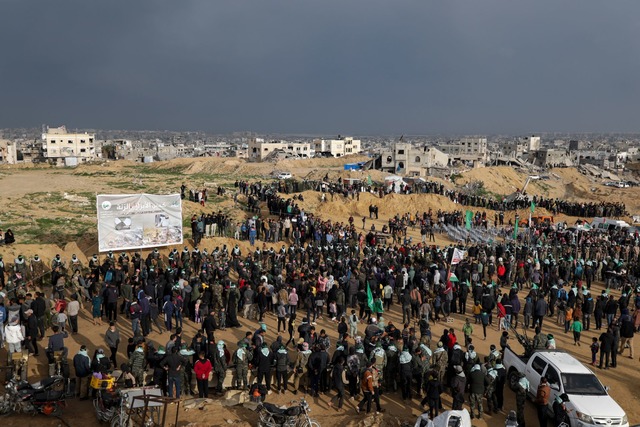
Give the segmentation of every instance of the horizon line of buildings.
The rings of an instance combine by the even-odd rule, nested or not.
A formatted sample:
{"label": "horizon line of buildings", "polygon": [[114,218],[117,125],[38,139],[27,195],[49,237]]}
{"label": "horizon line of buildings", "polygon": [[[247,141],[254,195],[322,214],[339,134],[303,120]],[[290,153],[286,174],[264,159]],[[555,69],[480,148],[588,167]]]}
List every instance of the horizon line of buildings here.
{"label": "horizon line of buildings", "polygon": [[95,133],[83,132],[68,132],[65,126],[55,127],[43,127],[40,137],[34,140],[0,139],[0,163],[47,162],[61,166],[69,166],[104,159],[125,159],[146,162],[183,157],[196,157],[211,156],[244,158],[250,161],[272,161],[286,158],[341,157],[357,154],[366,155],[374,159],[374,168],[397,174],[424,176],[434,170],[461,166],[473,168],[494,165],[546,168],[558,166],[592,165],[604,169],[624,169],[626,162],[640,160],[639,144],[617,144],[621,149],[608,148],[577,140],[548,142],[543,145],[540,136],[533,135],[504,139],[491,143],[483,136],[460,137],[454,140],[434,141],[411,143],[401,138],[397,141],[363,141],[350,136],[324,139],[317,138],[300,141],[273,140],[252,136],[235,143],[225,142],[190,141],[174,136],[169,142],[156,138],[145,140],[116,139],[98,140]]}

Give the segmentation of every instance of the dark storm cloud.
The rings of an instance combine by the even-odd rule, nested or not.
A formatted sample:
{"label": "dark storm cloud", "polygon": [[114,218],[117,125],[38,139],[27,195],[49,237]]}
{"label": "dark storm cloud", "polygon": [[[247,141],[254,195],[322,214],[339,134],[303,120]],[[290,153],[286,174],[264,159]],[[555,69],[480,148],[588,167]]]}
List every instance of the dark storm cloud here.
{"label": "dark storm cloud", "polygon": [[555,130],[580,131],[637,131],[640,93],[640,4],[632,1],[428,1],[339,0],[309,1],[56,1],[0,0],[0,128],[65,123],[73,127],[148,129],[197,129],[219,132],[238,130],[345,133],[519,132]]}

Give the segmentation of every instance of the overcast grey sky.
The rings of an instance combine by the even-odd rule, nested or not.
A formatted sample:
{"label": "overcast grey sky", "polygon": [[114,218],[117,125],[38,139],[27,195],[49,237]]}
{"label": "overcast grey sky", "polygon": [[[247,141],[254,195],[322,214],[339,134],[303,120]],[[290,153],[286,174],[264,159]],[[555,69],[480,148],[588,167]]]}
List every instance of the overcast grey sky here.
{"label": "overcast grey sky", "polygon": [[640,131],[640,3],[636,0],[524,0],[437,0],[227,0],[178,1],[148,0],[0,0],[0,127],[34,127],[43,123],[82,128],[202,130],[218,133],[240,130],[263,132],[350,134],[519,133],[550,131]]}

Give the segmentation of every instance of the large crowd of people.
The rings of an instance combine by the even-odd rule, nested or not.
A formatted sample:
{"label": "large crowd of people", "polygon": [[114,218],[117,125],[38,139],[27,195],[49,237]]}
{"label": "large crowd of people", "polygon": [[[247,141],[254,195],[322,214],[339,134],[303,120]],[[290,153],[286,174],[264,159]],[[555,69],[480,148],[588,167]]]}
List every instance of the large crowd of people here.
{"label": "large crowd of people", "polygon": [[[332,392],[331,406],[341,410],[346,399],[358,399],[356,411],[382,411],[380,395],[397,393],[405,402],[414,401],[429,409],[432,418],[443,408],[441,393],[451,393],[454,410],[468,404],[474,417],[504,410],[505,374],[501,354],[509,344],[509,329],[521,326],[535,330],[534,348],[555,348],[555,341],[548,331],[548,322],[555,322],[573,333],[575,345],[581,345],[580,332],[592,329],[604,331],[592,345],[593,363],[604,369],[617,367],[617,355],[628,349],[633,358],[633,336],[640,325],[640,291],[637,287],[640,236],[621,232],[575,232],[543,226],[531,228],[526,239],[514,242],[438,247],[405,239],[381,244],[374,228],[359,230],[352,218],[346,223],[321,219],[298,208],[295,198],[284,198],[260,184],[238,184],[245,194],[266,202],[272,217],[253,216],[235,226],[235,237],[251,241],[250,253],[233,244],[208,250],[195,247],[165,251],[108,253],[101,257],[94,255],[84,266],[74,254],[68,261],[56,255],[47,266],[39,256],[18,256],[8,265],[0,258],[0,316],[4,324],[2,339],[9,352],[21,351],[23,347],[36,356],[49,327],[52,332],[43,350],[52,364],[53,355],[66,349],[64,341],[78,333],[78,313],[82,309],[90,310],[96,328],[106,322],[105,342],[110,354],[98,349],[91,358],[85,345],[72,358],[79,398],[88,398],[88,378],[120,367],[130,385],[157,384],[167,396],[196,393],[206,398],[210,373],[218,379],[216,392],[223,392],[227,371],[233,370],[233,388],[255,387],[264,394],[303,391],[312,395]],[[409,225],[428,227],[436,221],[460,221],[459,213],[428,213],[391,216],[387,227],[401,231]],[[212,213],[193,229],[204,238],[230,226],[222,213]],[[505,330],[500,341],[493,344],[488,355],[479,355],[473,339],[487,338],[487,327]],[[219,339],[227,328],[241,328],[240,316],[255,325],[237,344]],[[119,360],[123,316],[130,320],[132,338],[127,342],[126,359]],[[442,321],[455,315],[468,320],[458,333]],[[162,346],[147,339],[154,327],[169,337]],[[195,336],[183,336],[184,321],[197,325]],[[265,317],[277,319],[277,331],[266,330]],[[465,250],[465,258],[452,265],[454,250]],[[591,285],[603,281],[606,289],[597,294]],[[389,316],[390,311],[403,317],[397,324]],[[473,219],[476,225],[488,219],[480,214]],[[519,421],[523,426],[522,407],[518,404]]]}
{"label": "large crowd of people", "polygon": [[[519,197],[511,198],[506,195],[502,197],[491,197],[469,193],[463,190],[447,189],[443,183],[434,181],[422,180],[415,180],[410,184],[406,184],[399,190],[404,194],[435,194],[447,197],[454,202],[466,206],[477,207],[499,211],[509,211],[528,208],[533,201],[537,206],[548,210],[555,215],[559,213],[586,218],[601,217],[619,218],[626,214],[626,207],[624,203],[614,202],[582,202],[570,201],[557,198],[549,198],[535,195],[529,197],[525,192]],[[286,189],[287,194],[291,191],[295,192],[307,189],[341,195],[347,198],[359,197],[359,193],[364,192],[375,194],[381,197],[394,191],[396,187],[392,185],[387,186],[371,184],[362,181],[347,183],[340,178],[334,182],[330,182],[327,176],[321,181],[287,184],[280,183],[275,185],[281,189]]]}

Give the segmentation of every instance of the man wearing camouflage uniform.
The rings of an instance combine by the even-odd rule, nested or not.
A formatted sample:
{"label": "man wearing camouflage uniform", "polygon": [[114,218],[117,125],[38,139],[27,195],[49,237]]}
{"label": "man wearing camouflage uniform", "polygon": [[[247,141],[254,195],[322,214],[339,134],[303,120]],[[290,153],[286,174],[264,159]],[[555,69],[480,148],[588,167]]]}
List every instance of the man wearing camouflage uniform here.
{"label": "man wearing camouflage uniform", "polygon": [[518,427],[525,427],[525,407],[526,397],[529,390],[529,382],[524,373],[520,372],[518,382],[516,386],[516,411],[517,417]]}
{"label": "man wearing camouflage uniform", "polygon": [[493,412],[498,413],[498,402],[496,393],[496,389],[498,373],[494,367],[490,366],[487,367],[486,384],[485,394],[487,401],[487,408],[488,406],[487,414],[491,414]]}
{"label": "man wearing camouflage uniform", "polygon": [[250,355],[247,350],[247,344],[241,341],[239,344],[237,349],[233,356],[233,362],[235,365],[235,373],[236,373],[234,386],[238,389],[246,390],[248,387],[248,381],[249,359]]}
{"label": "man wearing camouflage uniform", "polygon": [[72,275],[76,270],[80,271],[81,274],[83,270],[83,267],[81,261],[77,258],[76,254],[73,254],[70,261],[70,271]]}
{"label": "man wearing camouflage uniform", "polygon": [[194,247],[194,248],[191,253],[191,257],[193,265],[193,271],[197,273],[200,269],[202,264],[202,255],[198,248],[199,247]]}
{"label": "man wearing camouflage uniform", "polygon": [[223,288],[221,284],[217,281],[213,284],[212,289],[212,297],[213,295],[212,304],[213,310],[219,311],[223,306],[222,293],[223,295]]}
{"label": "man wearing camouflage uniform", "polygon": [[19,255],[14,261],[14,270],[15,272],[20,274],[23,280],[27,280],[27,266],[26,261],[23,255]]}
{"label": "man wearing camouflage uniform", "polygon": [[547,334],[542,333],[540,327],[538,326],[535,330],[536,335],[534,336],[533,341],[533,348],[536,349],[545,349],[547,344],[548,340]]}
{"label": "man wearing camouflage uniform", "polygon": [[89,261],[89,268],[92,274],[93,272],[96,276],[96,278],[100,278],[100,262],[98,256],[94,253],[92,257]]}
{"label": "man wearing camouflage uniform", "polygon": [[31,260],[30,267],[33,283],[41,288],[44,283],[45,265],[41,258],[36,254]]}
{"label": "man wearing camouflage uniform", "polygon": [[[296,361],[294,365],[294,389],[293,393],[297,394],[301,380],[304,376],[306,382],[308,375],[307,376],[308,368],[308,361],[311,354],[308,343],[304,342],[302,345],[302,350],[299,350],[297,356]],[[307,390],[307,386],[305,383],[305,390]]]}
{"label": "man wearing camouflage uniform", "polygon": [[217,376],[217,385],[216,390],[219,394],[224,392],[224,388],[223,384],[226,376],[227,364],[225,354],[225,345],[224,341],[220,340],[213,351],[213,367],[215,372]]}
{"label": "man wearing camouflage uniform", "polygon": [[189,349],[185,346],[178,353],[184,358],[185,362],[184,366],[182,370],[181,383],[181,389],[182,393],[189,395],[195,395],[194,391],[192,387],[192,378],[193,370],[192,357],[195,353],[194,349]]}
{"label": "man wearing camouflage uniform", "polygon": [[483,405],[482,401],[485,390],[485,380],[486,382],[485,374],[479,364],[475,364],[472,368],[469,374],[470,394],[470,415],[472,420],[474,417],[474,412],[477,408],[478,413],[477,414],[478,419],[482,419],[483,411]]}
{"label": "man wearing camouflage uniform", "polygon": [[383,373],[384,385],[387,391],[392,390],[397,392],[397,382],[399,362],[399,357],[398,350],[393,341],[391,341],[388,346],[386,352],[386,367]]}
{"label": "man wearing camouflage uniform", "polygon": [[372,352],[371,358],[374,360],[376,368],[380,374],[379,381],[381,386],[386,386],[385,380],[384,371],[387,365],[387,356],[385,352],[380,343],[378,343],[375,348]]}
{"label": "man wearing camouflage uniform", "polygon": [[136,382],[136,386],[140,387],[144,386],[144,377],[145,367],[146,363],[144,350],[142,342],[139,342],[130,357],[129,364],[132,373],[135,378]]}
{"label": "man wearing camouflage uniform", "polygon": [[436,372],[438,377],[438,381],[442,384],[444,384],[444,379],[445,375],[448,365],[448,355],[447,351],[443,347],[443,343],[438,341],[438,347],[433,354],[434,368]]}
{"label": "man wearing camouflage uniform", "polygon": [[51,268],[53,271],[56,267],[60,267],[62,271],[64,268],[64,263],[62,260],[60,255],[59,254],[55,254],[57,255],[52,259],[51,264]]}

